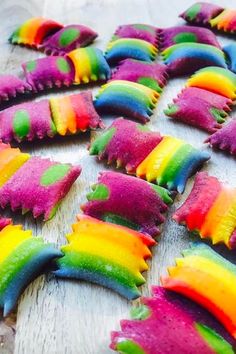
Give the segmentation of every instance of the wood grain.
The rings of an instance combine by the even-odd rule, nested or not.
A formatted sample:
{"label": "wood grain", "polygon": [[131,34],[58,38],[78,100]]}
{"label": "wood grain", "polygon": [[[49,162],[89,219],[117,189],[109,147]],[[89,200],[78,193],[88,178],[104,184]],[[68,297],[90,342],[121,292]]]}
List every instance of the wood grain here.
{"label": "wood grain", "polygon": [[[116,294],[97,286],[82,282],[57,280],[50,276],[41,277],[33,282],[20,298],[17,314],[15,345],[14,350],[14,321],[8,320],[0,325],[0,354],[78,354],[107,354],[112,352],[108,348],[110,330],[119,328],[119,319],[127,317],[131,304]],[[31,16],[42,15],[66,23],[80,23],[90,26],[100,34],[95,46],[104,49],[117,25],[135,22],[152,24],[159,27],[169,27],[183,22],[176,16],[188,6],[192,4],[192,0],[167,1],[163,0],[53,0],[23,0],[19,1],[5,0],[1,2],[0,22],[1,26],[0,49],[0,73],[20,72],[20,64],[25,61],[42,55],[26,48],[8,45],[7,39],[15,27]],[[75,184],[63,203],[55,218],[45,224],[28,216],[14,215],[14,220],[33,230],[36,235],[43,235],[45,240],[61,245],[66,242],[64,235],[70,231],[70,225],[73,223],[90,185],[96,181],[98,172],[107,168],[102,164],[98,164],[94,158],[88,155],[87,148],[89,134],[82,136],[63,139],[55,139],[34,144],[23,144],[23,149],[37,155],[46,156],[62,162],[69,162],[82,165],[83,169],[82,175]],[[232,185],[235,184],[236,177],[235,160],[220,153],[213,152],[203,144],[207,134],[186,126],[176,123],[164,116],[163,110],[184,85],[186,78],[170,81],[163,94],[150,124],[153,129],[185,139],[194,145],[208,149],[212,155],[211,161],[206,168],[213,174]],[[166,272],[166,266],[174,263],[174,257],[179,255],[182,249],[188,246],[190,238],[186,230],[171,221],[170,216],[176,207],[182,203],[191,186],[191,180],[184,195],[178,198],[170,211],[158,244],[153,251],[153,258],[150,263],[150,269],[147,275],[147,283],[142,289],[142,293],[148,295],[150,284],[157,284],[161,273]],[[234,7],[234,1],[217,1],[222,6]],[[219,36],[221,43],[233,40]]]}

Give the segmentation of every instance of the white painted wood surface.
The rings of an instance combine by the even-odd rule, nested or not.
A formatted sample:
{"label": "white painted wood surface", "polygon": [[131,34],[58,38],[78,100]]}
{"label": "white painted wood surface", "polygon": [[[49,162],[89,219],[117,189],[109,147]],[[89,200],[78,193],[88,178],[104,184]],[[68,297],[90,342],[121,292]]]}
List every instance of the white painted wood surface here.
{"label": "white painted wood surface", "polygon": [[[45,279],[42,275],[27,288],[20,300],[17,313],[15,345],[14,354],[107,354],[112,352],[108,347],[110,339],[109,332],[119,328],[119,320],[128,316],[131,304],[113,292],[91,284],[83,282],[56,280],[50,277]],[[184,23],[176,16],[188,6],[192,4],[193,0],[168,1],[164,0],[12,0],[1,0],[0,11],[0,73],[8,73],[19,71],[22,62],[41,55],[29,49],[8,45],[7,39],[13,30],[27,18],[40,15],[60,21],[67,24],[80,23],[90,26],[100,34],[95,46],[104,49],[116,27],[121,24],[138,22],[152,24],[159,27],[166,27]],[[103,164],[98,164],[94,158],[89,156],[86,147],[89,140],[89,134],[82,136],[24,145],[23,149],[37,155],[46,156],[59,161],[81,164],[83,168],[82,174],[64,201],[55,218],[46,224],[34,220],[30,217],[14,216],[15,222],[21,222],[24,226],[33,229],[35,234],[42,235],[47,241],[54,242],[59,246],[66,242],[64,235],[70,231],[81,203],[85,201],[85,197],[90,185],[96,182],[98,172],[106,168]],[[167,265],[173,264],[175,256],[180,255],[181,250],[187,246],[190,239],[188,234],[183,227],[178,226],[170,220],[170,215],[184,199],[191,187],[191,181],[184,196],[176,198],[176,202],[171,209],[158,245],[153,249],[153,258],[150,262],[150,269],[147,274],[147,283],[142,288],[142,293],[148,296],[151,283],[157,285],[160,273],[165,273]],[[176,123],[164,116],[163,110],[184,85],[186,78],[170,81],[165,89],[150,123],[153,129],[182,138],[197,146],[202,147],[207,134],[181,124]],[[235,185],[236,178],[235,159],[219,152],[215,153],[208,148],[213,155],[207,170],[232,185]],[[12,329],[3,325],[0,328],[0,354],[13,354]],[[235,7],[234,0],[216,1],[221,6]],[[221,43],[233,40],[226,37],[218,36]],[[235,256],[226,252],[230,258]]]}

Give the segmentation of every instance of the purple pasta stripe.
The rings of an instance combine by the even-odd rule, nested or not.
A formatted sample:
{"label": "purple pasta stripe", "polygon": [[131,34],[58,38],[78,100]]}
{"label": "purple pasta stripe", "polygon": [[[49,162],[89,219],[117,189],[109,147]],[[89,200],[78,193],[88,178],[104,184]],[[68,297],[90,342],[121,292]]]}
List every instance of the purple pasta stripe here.
{"label": "purple pasta stripe", "polygon": [[16,76],[12,75],[1,75],[0,78],[0,102],[9,100],[11,98],[15,97],[19,94],[23,94],[31,91],[32,89],[31,85],[30,85]]}
{"label": "purple pasta stripe", "polygon": [[231,154],[236,155],[236,119],[232,119],[228,124],[223,126],[223,128],[212,135],[206,140],[212,147],[225,151]]}

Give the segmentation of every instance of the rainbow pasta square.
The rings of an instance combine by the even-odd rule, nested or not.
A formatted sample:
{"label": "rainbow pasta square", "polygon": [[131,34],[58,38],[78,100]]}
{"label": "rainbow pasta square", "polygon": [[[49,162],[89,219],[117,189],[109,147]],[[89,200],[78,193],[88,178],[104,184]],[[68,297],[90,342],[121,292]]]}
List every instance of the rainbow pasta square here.
{"label": "rainbow pasta square", "polygon": [[214,18],[220,14],[224,9],[223,7],[213,4],[206,2],[196,2],[180,15],[183,19],[189,22],[193,23],[206,25],[209,24],[210,20]]}
{"label": "rainbow pasta square", "polygon": [[215,176],[210,176],[205,172],[200,172],[196,176],[193,189],[184,203],[173,215],[173,219],[180,224],[184,224],[190,231],[194,231],[202,238],[210,238],[213,244],[223,243],[230,249],[236,248],[236,188],[230,188],[223,185]]}
{"label": "rainbow pasta square", "polygon": [[204,309],[191,301],[161,287],[155,286],[152,289],[152,298],[142,297],[141,302],[137,307],[133,307],[131,311],[131,320],[123,320],[120,322],[121,330],[112,332],[110,348],[120,353],[129,354],[129,353],[146,354],[180,353],[183,354],[214,354],[223,353],[234,354],[235,341],[219,323]]}
{"label": "rainbow pasta square", "polygon": [[173,45],[183,43],[199,43],[211,45],[216,47],[221,49],[221,47],[215,35],[211,30],[204,28],[192,26],[175,26],[173,27],[165,28],[161,30],[159,35],[160,39],[160,45],[161,51]]}
{"label": "rainbow pasta square", "polygon": [[100,113],[108,114],[112,114],[117,116],[121,116],[128,117],[139,120],[142,122],[146,122],[149,121],[157,102],[158,98],[160,95],[159,93],[141,84],[136,83],[124,80],[114,80],[102,86],[97,95],[94,103],[96,110]]}
{"label": "rainbow pasta square", "polygon": [[145,24],[126,24],[128,25],[123,25],[119,26],[115,32],[114,37],[113,35],[112,40],[123,38],[131,38],[140,39],[150,43],[154,46],[158,47],[158,41],[159,29],[153,26]]}
{"label": "rainbow pasta square", "polygon": [[236,338],[236,309],[235,305],[236,281],[236,266],[214,251],[208,246],[202,243],[198,243],[183,252],[183,258],[176,259],[176,265],[168,268],[169,275],[161,277],[162,285],[167,289],[181,294],[193,300],[204,307],[217,318],[228,331],[235,340]]}
{"label": "rainbow pasta square", "polygon": [[[201,88],[219,94],[232,100],[235,100],[236,96],[236,74],[227,69],[217,67],[213,66],[214,67],[209,67],[201,69],[192,75],[188,81],[186,86]],[[220,81],[220,86],[219,84]]]}
{"label": "rainbow pasta square", "polygon": [[201,68],[208,66],[218,66],[223,68],[227,68],[227,66],[224,54],[222,50],[214,46],[206,44],[196,43],[179,43],[171,46],[162,51],[162,55],[164,63],[168,66],[168,71],[171,76],[176,76],[192,74],[195,71]]}
{"label": "rainbow pasta square", "polygon": [[168,116],[190,125],[197,127],[208,132],[213,133],[222,126],[222,123],[224,123],[230,109],[230,105],[232,105],[232,100],[220,95],[207,90],[196,87],[187,87],[173,100],[173,104],[169,104],[167,109],[164,110],[164,113]]}
{"label": "rainbow pasta square", "polygon": [[46,54],[57,55],[63,55],[75,49],[88,45],[97,37],[97,33],[88,27],[86,26],[73,24],[65,26],[52,20],[41,17],[33,17],[24,22],[20,27],[15,30],[9,39],[9,42],[13,44],[19,44],[28,46],[36,49],[43,50]]}
{"label": "rainbow pasta square", "polygon": [[64,255],[57,263],[59,269],[54,272],[55,276],[66,278],[74,278],[80,280],[85,280],[105,287],[111,289],[130,300],[139,297],[140,293],[137,287],[145,283],[145,279],[141,273],[149,268],[145,260],[152,256],[149,247],[156,243],[150,236],[142,234],[128,228],[105,222],[96,219],[88,216],[80,215],[76,224],[72,226],[73,232],[67,236],[69,243],[61,248]]}
{"label": "rainbow pasta square", "polygon": [[53,162],[48,159],[43,159],[39,157],[30,157],[29,155],[21,154],[17,151],[18,155],[15,159],[9,158],[9,163],[1,159],[2,155],[7,148],[0,152],[0,165],[3,164],[7,174],[2,176],[0,179],[0,207],[5,208],[8,204],[13,211],[21,208],[23,212],[32,211],[35,218],[43,215],[45,220],[52,218],[56,212],[63,198],[64,198],[79,175],[82,169],[79,166],[75,167],[68,164],[64,164]]}
{"label": "rainbow pasta square", "polygon": [[236,153],[236,120],[234,117],[228,124],[224,125],[220,131],[216,132],[209,137],[206,141],[206,142],[210,144],[211,147],[221,150],[225,151],[230,154],[235,155]]}
{"label": "rainbow pasta square", "polygon": [[133,59],[126,59],[121,62],[112,75],[111,80],[124,80],[138,83],[148,87],[154,90],[159,93],[163,92],[162,91],[162,87],[166,84],[167,78],[167,66],[157,63],[151,63]]}
{"label": "rainbow pasta square", "polygon": [[168,204],[172,204],[172,199],[169,192],[163,188],[154,185],[140,179],[115,172],[103,172],[99,174],[98,183],[92,187],[92,191],[87,196],[88,202],[80,207],[85,214],[102,220],[126,226],[135,230],[155,236],[160,233],[158,225],[164,222],[165,218],[163,214],[168,210]]}
{"label": "rainbow pasta square", "polygon": [[41,237],[32,237],[32,231],[28,230],[24,231],[21,225],[6,225],[0,232],[0,247],[1,251],[0,260],[0,307],[3,308],[3,316],[7,316],[15,307],[21,293],[29,283],[39,275],[45,272],[50,263],[57,258],[62,256],[62,253],[53,247],[53,245],[44,243],[43,238]]}
{"label": "rainbow pasta square", "polygon": [[123,118],[117,118],[107,130],[96,138],[94,140],[90,145],[90,154],[98,156],[99,160],[107,160],[108,164],[115,162],[118,167],[124,167],[128,173],[135,173],[137,167],[154,148],[159,144],[162,139],[160,133],[152,131],[147,127]]}

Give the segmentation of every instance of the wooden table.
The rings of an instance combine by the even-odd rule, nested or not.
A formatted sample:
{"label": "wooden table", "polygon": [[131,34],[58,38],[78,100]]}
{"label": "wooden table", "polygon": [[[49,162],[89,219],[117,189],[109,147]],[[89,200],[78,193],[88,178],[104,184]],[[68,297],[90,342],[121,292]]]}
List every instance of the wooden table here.
{"label": "wooden table", "polygon": [[[16,326],[12,316],[0,324],[1,354],[85,354],[102,354],[111,353],[108,347],[110,330],[119,328],[119,320],[128,316],[131,304],[113,292],[98,286],[83,282],[57,280],[50,276],[46,278],[41,276],[28,287],[20,299],[18,308]],[[36,51],[9,45],[7,39],[13,30],[27,18],[40,15],[60,21],[67,24],[80,23],[90,26],[100,34],[95,45],[104,50],[117,25],[128,23],[146,23],[161,27],[166,27],[184,23],[178,17],[179,13],[191,4],[193,0],[168,1],[164,0],[25,0],[18,1],[10,0],[1,0],[0,23],[1,32],[0,41],[0,63],[1,73],[20,72],[20,64],[24,61],[41,56]],[[84,136],[72,137],[33,144],[22,145],[23,150],[60,161],[81,164],[83,168],[82,174],[69,193],[54,219],[44,224],[35,220],[30,216],[13,215],[15,223],[20,222],[27,228],[33,229],[35,234],[42,235],[47,241],[54,242],[59,246],[65,243],[65,234],[69,232],[87,192],[90,185],[96,182],[99,171],[106,169],[105,165],[96,163],[95,158],[89,156],[86,148],[89,141],[89,133]],[[175,123],[163,115],[163,110],[184,85],[187,78],[169,80],[149,125],[153,129],[182,138],[197,146],[209,150],[213,156],[206,170],[235,186],[236,174],[235,159],[219,152],[215,153],[202,143],[208,135],[196,129]],[[159,244],[153,250],[153,258],[150,262],[150,269],[147,273],[147,283],[142,288],[142,293],[148,296],[151,283],[157,285],[160,273],[165,273],[167,266],[174,263],[174,257],[180,255],[181,250],[188,246],[190,238],[184,228],[176,225],[171,219],[171,215],[177,206],[182,203],[192,184],[191,180],[184,195],[176,198],[176,202],[169,212],[168,220],[164,225]],[[222,6],[235,7],[234,1],[217,1]],[[222,44],[233,39],[218,36]],[[224,250],[225,255],[231,258],[235,257]]]}

